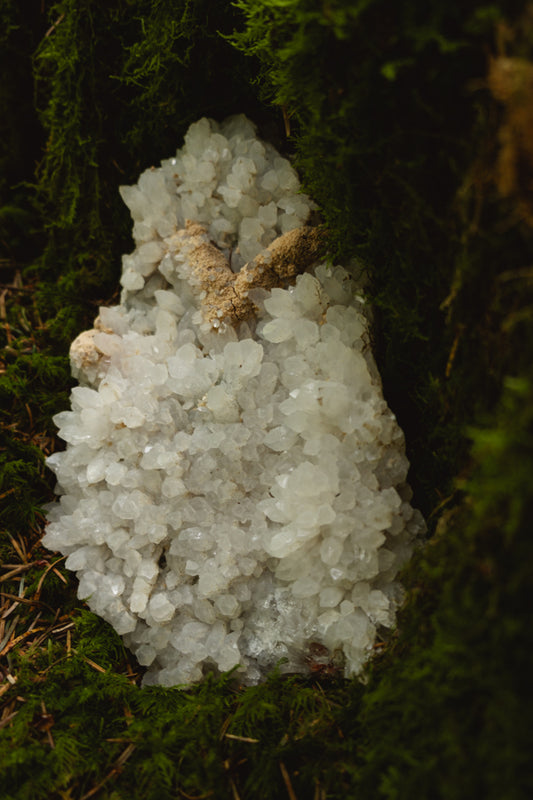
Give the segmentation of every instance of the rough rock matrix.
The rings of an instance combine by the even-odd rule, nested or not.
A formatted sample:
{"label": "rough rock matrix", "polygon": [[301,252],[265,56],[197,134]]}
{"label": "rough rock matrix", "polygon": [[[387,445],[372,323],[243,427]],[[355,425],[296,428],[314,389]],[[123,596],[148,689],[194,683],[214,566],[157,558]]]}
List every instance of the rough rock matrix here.
{"label": "rough rock matrix", "polygon": [[411,509],[403,435],[382,396],[380,380],[368,346],[364,304],[346,270],[316,262],[321,236],[305,224],[314,204],[300,192],[295,170],[269,145],[257,140],[252,123],[240,116],[219,124],[203,119],[191,126],[176,156],[141,174],[138,185],[120,190],[134,220],[135,251],[123,259],[121,304],[101,309],[94,330],[81,334],[71,347],[72,368],[81,385],[72,390],[72,409],[54,417],[68,448],[47,459],[58,478],[59,503],[51,505],[44,545],[68,555],[66,566],[79,574],[79,597],[114,626],[148,671],[144,682],[170,685],[198,681],[206,670],[227,670],[237,666],[240,680],[253,684],[283,656],[288,670],[305,671],[313,660],[333,661],[350,675],[358,672],[370,653],[379,626],[392,626],[402,589],[394,579],[424,527],[419,513]]}

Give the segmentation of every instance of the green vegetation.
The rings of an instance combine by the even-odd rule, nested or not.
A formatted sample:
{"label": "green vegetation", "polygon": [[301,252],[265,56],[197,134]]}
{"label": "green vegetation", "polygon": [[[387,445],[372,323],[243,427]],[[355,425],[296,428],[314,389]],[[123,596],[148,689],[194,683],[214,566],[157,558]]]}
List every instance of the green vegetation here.
{"label": "green vegetation", "polygon": [[[531,751],[533,636],[530,620],[532,545],[529,521],[533,505],[533,300],[531,182],[533,167],[533,11],[525,0],[452,4],[439,0],[239,0],[233,4],[210,0],[62,0],[45,9],[31,0],[0,0],[0,133],[0,347],[0,796],[3,800],[107,798],[303,798],[524,800],[532,796]],[[53,498],[53,483],[43,458],[59,447],[51,417],[69,404],[68,344],[116,294],[121,254],[129,249],[129,220],[116,189],[174,150],[190,122],[204,115],[220,118],[242,110],[259,124],[261,135],[292,157],[330,232],[332,256],[343,263],[354,257],[372,268],[370,290],[376,309],[375,346],[387,398],[406,433],[415,501],[427,516],[431,537],[406,570],[407,601],[395,633],[370,664],[363,683],[316,675],[286,679],[275,673],[263,686],[245,690],[229,675],[190,689],[139,688],[142,671],[110,628],[76,601],[76,582],[59,557],[40,548],[45,504]]]}

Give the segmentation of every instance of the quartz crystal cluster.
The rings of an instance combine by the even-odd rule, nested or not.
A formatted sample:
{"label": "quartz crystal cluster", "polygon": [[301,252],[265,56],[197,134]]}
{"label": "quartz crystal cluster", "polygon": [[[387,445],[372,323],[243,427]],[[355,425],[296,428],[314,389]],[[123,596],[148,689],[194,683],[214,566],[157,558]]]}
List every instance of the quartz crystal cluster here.
{"label": "quartz crystal cluster", "polygon": [[395,578],[424,527],[420,514],[411,508],[403,435],[382,396],[380,380],[368,346],[364,304],[345,268],[315,262],[293,280],[267,289],[249,269],[249,298],[255,313],[242,319],[213,314],[214,293],[206,291],[212,261],[213,281],[222,269],[237,274],[252,262],[267,270],[275,242],[304,225],[313,207],[288,161],[256,137],[253,125],[241,115],[220,125],[204,119],[191,126],[177,155],[142,174],[137,185],[120,189],[134,220],[135,251],[123,259],[121,303],[101,309],[93,330],[81,334],[71,348],[72,369],[81,384],[72,390],[71,409],[54,417],[67,449],[48,458],[48,466],[57,474],[60,501],[50,506],[44,545],[67,555],[66,566],[79,576],[79,597],[113,626],[147,669],[145,683],[177,684],[198,681],[206,671],[235,668],[243,683],[255,683],[283,657],[289,671],[306,671],[318,651],[323,662],[332,661],[348,675],[357,673],[372,649],[379,626],[392,626],[402,590]]}

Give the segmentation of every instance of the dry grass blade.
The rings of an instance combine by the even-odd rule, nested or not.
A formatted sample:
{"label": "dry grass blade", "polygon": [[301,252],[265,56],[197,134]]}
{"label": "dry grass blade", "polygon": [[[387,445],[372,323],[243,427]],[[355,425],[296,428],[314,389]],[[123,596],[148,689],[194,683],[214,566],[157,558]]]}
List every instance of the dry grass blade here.
{"label": "dry grass blade", "polygon": [[235,735],[226,733],[225,738],[248,743],[258,743],[261,741],[258,739],[252,738]]}
{"label": "dry grass blade", "polygon": [[37,632],[49,630],[43,627],[28,630],[17,636],[11,639],[9,643],[5,645],[4,649],[0,652],[0,656],[4,656],[8,653],[19,644],[29,637],[33,632]]}
{"label": "dry grass blade", "polygon": [[[12,565],[3,564],[3,568],[9,567],[11,571],[9,571],[0,577],[0,583],[2,583],[9,580],[13,577],[32,568],[37,562],[30,562],[32,563],[19,565],[11,568]],[[0,500],[6,493],[4,495],[0,495]]]}
{"label": "dry grass blade", "polygon": [[313,800],[326,800],[326,792],[321,786],[318,780],[316,782],[314,795]]}
{"label": "dry grass blade", "polygon": [[120,773],[123,766],[130,757],[136,748],[136,744],[129,744],[118,758],[113,767],[103,780],[80,798],[80,800],[88,800],[100,791],[101,788],[113,777]]}
{"label": "dry grass blade", "polygon": [[52,735],[51,730],[55,723],[54,717],[47,710],[44,700],[41,700],[41,707],[42,713],[40,718],[35,727],[40,731],[45,733],[51,749],[55,749],[55,743]]}
{"label": "dry grass blade", "polygon": [[50,36],[63,20],[65,17],[65,13],[62,13],[54,22],[45,33],[45,38],[48,38]]}
{"label": "dry grass blade", "polygon": [[44,581],[49,572],[55,568],[57,564],[66,558],[66,556],[63,556],[47,566],[47,568],[41,577],[38,584],[35,595],[39,599],[40,595]]}
{"label": "dry grass blade", "polygon": [[230,784],[232,791],[233,796],[233,800],[241,800],[241,799],[235,784],[233,780],[231,778],[230,780]]}
{"label": "dry grass blade", "polygon": [[[84,662],[88,664],[90,666],[95,670],[101,673],[105,674],[107,670],[102,667],[92,660],[90,658],[83,656],[82,658]],[[72,652],[76,653],[76,650],[72,649]]]}
{"label": "dry grass blade", "polygon": [[2,653],[4,648],[9,641],[13,633],[20,618],[20,615],[17,615],[7,627],[7,631],[4,636],[0,642],[0,656]]}
{"label": "dry grass blade", "polygon": [[55,635],[68,631],[74,627],[75,627],[75,623],[74,622],[70,622],[60,627],[53,630],[53,634]]}
{"label": "dry grass blade", "polygon": [[17,716],[18,712],[19,711],[15,711],[9,714],[1,720],[0,721],[0,729],[4,728],[5,727]]}
{"label": "dry grass blade", "polygon": [[[0,697],[2,697],[5,693],[11,689],[13,684],[8,680],[6,680],[6,682],[0,686]],[[8,675],[6,679],[12,678],[16,683],[16,679],[13,679],[13,676]]]}
{"label": "dry grass blade", "polygon": [[50,607],[43,603],[39,600],[35,599],[29,599],[22,597],[16,595],[8,592],[0,592],[0,596],[10,599],[17,603],[28,605],[42,605],[48,607],[52,611]]}
{"label": "dry grass blade", "polygon": [[8,531],[6,531],[9,538],[13,547],[17,553],[19,557],[24,564],[28,563],[26,548],[23,540],[19,538],[18,542]]}
{"label": "dry grass blade", "polygon": [[279,764],[280,769],[287,791],[290,800],[297,800],[297,798],[292,785],[289,774],[283,762],[280,761]]}

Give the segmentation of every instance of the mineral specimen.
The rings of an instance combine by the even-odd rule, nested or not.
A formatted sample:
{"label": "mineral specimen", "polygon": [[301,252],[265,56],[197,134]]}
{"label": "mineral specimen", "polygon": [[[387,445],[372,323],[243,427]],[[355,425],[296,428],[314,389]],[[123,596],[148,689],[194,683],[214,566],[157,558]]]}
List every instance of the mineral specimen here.
{"label": "mineral specimen", "polygon": [[320,234],[304,225],[314,204],[300,192],[298,178],[287,160],[257,138],[252,124],[240,115],[220,125],[204,119],[191,126],[176,156],[141,174],[138,185],[120,190],[134,220],[135,251],[123,258],[121,305],[101,308],[93,330],[80,335],[71,348],[72,369],[81,384],[72,390],[72,410],[56,414],[55,421],[68,447],[47,459],[57,476],[60,502],[51,505],[44,545],[68,555],[66,566],[79,575],[79,597],[114,626],[147,670],[144,683],[178,684],[198,681],[207,670],[236,670],[242,682],[255,683],[284,656],[287,670],[303,671],[317,648],[342,665],[347,676],[358,672],[371,651],[378,626],[392,626],[402,590],[395,578],[424,527],[420,514],[411,508],[403,435],[383,398],[379,377],[369,347],[364,303],[346,269],[316,263]]}

